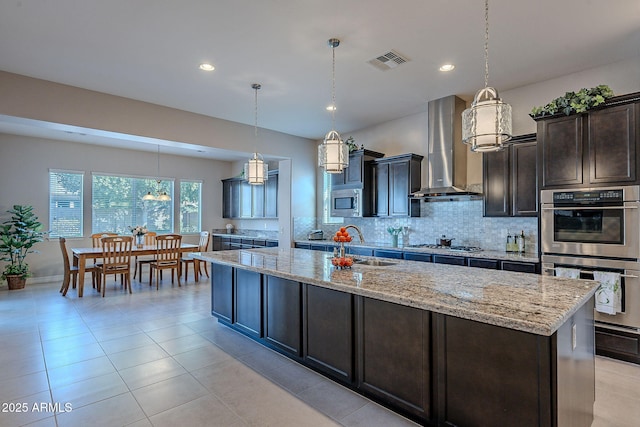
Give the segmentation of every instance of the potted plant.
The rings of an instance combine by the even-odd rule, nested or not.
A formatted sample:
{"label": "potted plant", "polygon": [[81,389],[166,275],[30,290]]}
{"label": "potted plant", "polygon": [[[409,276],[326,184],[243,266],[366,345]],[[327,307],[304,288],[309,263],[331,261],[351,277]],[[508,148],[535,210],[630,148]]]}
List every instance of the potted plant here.
{"label": "potted plant", "polygon": [[25,263],[26,256],[30,253],[37,253],[38,251],[31,249],[35,244],[43,241],[43,237],[47,232],[41,231],[43,226],[38,220],[38,218],[33,212],[33,207],[28,205],[14,205],[13,208],[7,211],[12,217],[0,225],[0,260],[8,262],[2,273],[2,279],[6,279],[10,290],[24,288],[26,282],[26,278],[30,276],[29,265]]}

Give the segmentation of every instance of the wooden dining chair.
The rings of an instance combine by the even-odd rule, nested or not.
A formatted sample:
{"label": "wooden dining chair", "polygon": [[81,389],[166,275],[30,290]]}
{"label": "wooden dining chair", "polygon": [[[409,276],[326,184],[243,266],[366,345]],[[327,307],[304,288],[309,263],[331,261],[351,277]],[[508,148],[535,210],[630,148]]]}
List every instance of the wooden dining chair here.
{"label": "wooden dining chair", "polygon": [[[73,288],[76,288],[77,279],[79,270],[78,266],[74,266],[70,264],[69,256],[67,251],[66,244],[66,240],[64,237],[60,237],[59,240],[60,248],[62,253],[64,270],[64,276],[62,285],[60,291],[64,297],[66,295],[72,278],[73,280]],[[85,267],[85,272],[92,272],[92,281],[95,288],[96,285],[96,273],[98,272],[98,268],[94,265],[95,266],[91,266]]]}
{"label": "wooden dining chair", "polygon": [[[188,257],[180,257],[181,269],[184,268],[184,277],[185,283],[187,280],[188,272],[188,268],[189,264],[194,264],[194,278],[197,283],[199,279],[201,264],[204,265],[205,272],[208,278],[209,274],[207,270],[207,263],[204,262],[200,263],[200,261],[196,259]],[[206,231],[202,231],[200,235],[198,251],[201,252],[205,252],[208,250],[210,239],[210,233]]]}
{"label": "wooden dining chair", "polygon": [[[147,265],[156,259],[153,257],[149,258],[145,257],[146,258],[140,258],[137,256],[135,256],[134,269],[134,274],[133,278],[135,279],[137,274],[141,282],[142,278],[142,269],[143,265]],[[155,246],[157,233],[155,232],[147,232],[144,236],[144,246]]]}
{"label": "wooden dining chair", "polygon": [[180,278],[181,273],[180,254],[181,240],[183,236],[176,234],[165,234],[156,237],[156,250],[155,259],[149,263],[149,284],[152,285],[152,276],[155,271],[156,285],[157,289],[159,289],[159,273],[163,270],[170,269],[172,284],[174,283],[174,271],[177,273],[178,283],[181,287]]}
{"label": "wooden dining chair", "polygon": [[130,272],[131,262],[131,255],[133,240],[133,236],[113,236],[102,238],[102,263],[99,268],[100,278],[98,282],[98,288],[102,293],[104,298],[107,285],[107,277],[109,274],[120,275],[125,288],[129,287],[129,293],[132,293]]}
{"label": "wooden dining chair", "polygon": [[117,233],[109,232],[103,232],[101,233],[95,233],[91,235],[92,242],[92,246],[95,248],[101,248],[102,244],[101,239],[104,237],[111,237],[118,236],[118,234]]}

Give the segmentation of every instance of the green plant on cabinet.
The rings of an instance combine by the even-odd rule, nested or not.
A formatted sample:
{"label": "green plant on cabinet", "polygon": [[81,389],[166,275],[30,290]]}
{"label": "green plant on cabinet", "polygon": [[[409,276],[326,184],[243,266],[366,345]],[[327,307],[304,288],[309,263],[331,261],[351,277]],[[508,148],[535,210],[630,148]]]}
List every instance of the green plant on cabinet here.
{"label": "green plant on cabinet", "polygon": [[536,118],[558,114],[562,114],[569,115],[575,113],[582,113],[605,102],[609,98],[613,97],[614,93],[608,85],[600,85],[589,89],[583,88],[576,92],[566,92],[564,96],[556,98],[550,102],[543,106],[533,107],[529,115],[533,118]]}

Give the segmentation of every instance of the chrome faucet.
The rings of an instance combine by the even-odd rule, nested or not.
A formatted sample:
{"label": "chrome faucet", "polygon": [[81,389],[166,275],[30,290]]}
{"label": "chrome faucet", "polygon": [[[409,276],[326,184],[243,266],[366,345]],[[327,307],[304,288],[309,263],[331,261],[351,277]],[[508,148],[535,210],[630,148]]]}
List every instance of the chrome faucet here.
{"label": "chrome faucet", "polygon": [[361,231],[356,225],[349,225],[345,226],[346,229],[350,228],[354,228],[358,234],[360,241],[360,243],[365,243],[365,240]]}

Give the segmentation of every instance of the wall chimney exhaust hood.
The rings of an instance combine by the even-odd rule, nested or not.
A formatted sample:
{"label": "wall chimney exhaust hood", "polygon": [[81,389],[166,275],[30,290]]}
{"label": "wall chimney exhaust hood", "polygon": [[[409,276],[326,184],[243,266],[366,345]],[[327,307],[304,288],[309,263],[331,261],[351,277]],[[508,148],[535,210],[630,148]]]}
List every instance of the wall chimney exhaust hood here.
{"label": "wall chimney exhaust hood", "polygon": [[428,102],[428,143],[427,166],[428,186],[409,195],[413,198],[426,198],[441,197],[446,200],[459,200],[465,198],[451,196],[473,196],[481,193],[470,191],[467,186],[467,148],[462,142],[462,113],[466,106],[465,101],[453,95]]}

